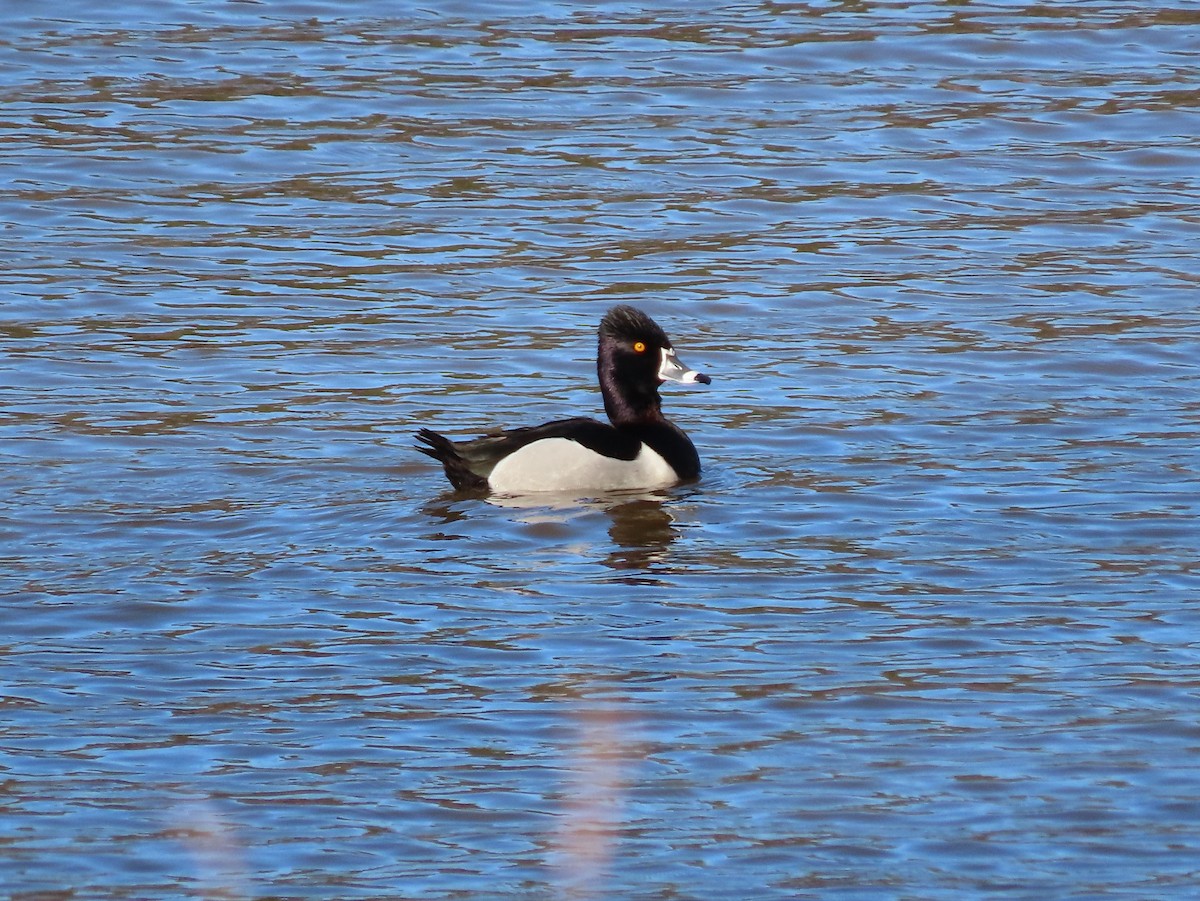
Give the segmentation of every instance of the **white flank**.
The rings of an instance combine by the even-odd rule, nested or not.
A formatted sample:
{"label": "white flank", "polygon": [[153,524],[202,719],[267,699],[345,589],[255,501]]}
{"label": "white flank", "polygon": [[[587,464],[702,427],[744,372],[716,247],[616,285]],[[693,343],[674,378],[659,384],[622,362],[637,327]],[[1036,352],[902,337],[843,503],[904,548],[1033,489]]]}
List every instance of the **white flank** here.
{"label": "white flank", "polygon": [[598,490],[615,490],[665,487],[676,483],[679,477],[660,455],[644,444],[637,457],[631,461],[618,460],[601,455],[572,440],[564,438],[550,438],[533,442],[500,461],[489,476],[489,483],[493,491],[512,494],[548,491]]}

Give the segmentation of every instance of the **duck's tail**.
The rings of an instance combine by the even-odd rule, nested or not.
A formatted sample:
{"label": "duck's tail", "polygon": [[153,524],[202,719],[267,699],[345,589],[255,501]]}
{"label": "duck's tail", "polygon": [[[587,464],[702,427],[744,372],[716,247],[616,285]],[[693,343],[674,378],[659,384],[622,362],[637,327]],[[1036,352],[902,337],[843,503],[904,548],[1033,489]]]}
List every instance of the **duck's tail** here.
{"label": "duck's tail", "polygon": [[487,480],[471,470],[461,455],[457,446],[454,442],[442,435],[429,429],[422,429],[416,433],[417,440],[426,446],[415,446],[417,450],[440,462],[448,479],[455,488],[462,491],[478,491],[487,490],[488,486]]}

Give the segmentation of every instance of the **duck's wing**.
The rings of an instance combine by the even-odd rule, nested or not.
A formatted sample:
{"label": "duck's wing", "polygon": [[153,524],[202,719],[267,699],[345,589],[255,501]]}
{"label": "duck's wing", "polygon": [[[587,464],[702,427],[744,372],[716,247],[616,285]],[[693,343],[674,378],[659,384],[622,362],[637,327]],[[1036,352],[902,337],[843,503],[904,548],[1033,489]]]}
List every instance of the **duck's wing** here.
{"label": "duck's wing", "polygon": [[500,460],[536,441],[555,438],[564,438],[574,441],[595,452],[612,458],[631,461],[636,458],[641,447],[641,441],[609,424],[593,419],[580,417],[554,421],[536,426],[494,432],[473,440],[456,442],[428,429],[421,429],[416,438],[426,446],[417,449],[441,462],[448,478],[455,488],[462,490],[487,490],[489,476]]}

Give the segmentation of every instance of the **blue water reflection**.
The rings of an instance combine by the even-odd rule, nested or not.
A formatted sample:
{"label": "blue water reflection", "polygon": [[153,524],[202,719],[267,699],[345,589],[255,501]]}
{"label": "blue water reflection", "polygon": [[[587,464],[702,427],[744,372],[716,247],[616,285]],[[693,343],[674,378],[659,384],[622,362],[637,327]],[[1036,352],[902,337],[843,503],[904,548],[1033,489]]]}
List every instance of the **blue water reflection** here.
{"label": "blue water reflection", "polygon": [[[13,897],[734,898],[1190,897],[1197,880],[1198,470],[1194,13],[1181,4],[688,6],[537,4],[506,12],[462,2],[411,14],[382,4],[150,5],[133,0],[87,13],[15,12],[0,25],[0,214],[8,251],[0,282],[0,580],[4,629],[0,769],[6,789],[0,883]],[[667,404],[701,449],[703,480],[651,495],[513,502],[455,496],[410,442],[421,425],[459,434],[599,411],[594,382],[595,323],[616,302],[644,306],[716,381],[708,394],[672,392]]]}

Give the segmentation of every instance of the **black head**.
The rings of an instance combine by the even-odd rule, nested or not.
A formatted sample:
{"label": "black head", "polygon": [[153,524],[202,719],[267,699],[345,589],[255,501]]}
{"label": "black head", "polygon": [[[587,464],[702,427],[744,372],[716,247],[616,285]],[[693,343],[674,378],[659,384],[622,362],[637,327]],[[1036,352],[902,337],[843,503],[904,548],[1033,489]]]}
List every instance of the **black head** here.
{"label": "black head", "polygon": [[599,330],[598,373],[606,411],[613,422],[618,424],[661,419],[661,401],[657,388],[666,379],[688,383],[709,383],[708,377],[687,369],[679,361],[665,332],[646,314],[628,305],[620,305],[610,309],[601,322]]}

